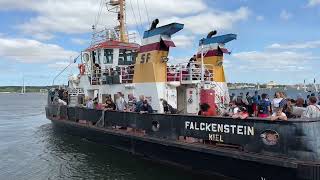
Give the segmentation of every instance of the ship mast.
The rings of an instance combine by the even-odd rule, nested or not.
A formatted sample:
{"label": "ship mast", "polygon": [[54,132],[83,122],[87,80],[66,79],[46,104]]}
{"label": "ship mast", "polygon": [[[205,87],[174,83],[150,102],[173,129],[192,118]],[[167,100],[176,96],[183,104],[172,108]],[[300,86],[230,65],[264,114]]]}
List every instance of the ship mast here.
{"label": "ship mast", "polygon": [[125,13],[124,15],[125,11],[124,13],[125,9],[125,0],[119,0],[120,5],[118,6],[120,6],[120,10],[118,15],[118,19],[120,24],[120,32],[119,30],[120,34],[120,41],[123,42],[127,42],[126,34],[125,29]]}
{"label": "ship mast", "polygon": [[108,10],[112,12],[115,12],[113,11],[112,10],[116,9],[115,13],[117,13],[117,18],[119,22],[119,26],[116,27],[116,31],[118,31],[119,35],[119,40],[122,42],[128,42],[128,39],[126,31],[125,22],[125,0],[110,0],[110,2],[108,4],[114,8],[110,9]]}

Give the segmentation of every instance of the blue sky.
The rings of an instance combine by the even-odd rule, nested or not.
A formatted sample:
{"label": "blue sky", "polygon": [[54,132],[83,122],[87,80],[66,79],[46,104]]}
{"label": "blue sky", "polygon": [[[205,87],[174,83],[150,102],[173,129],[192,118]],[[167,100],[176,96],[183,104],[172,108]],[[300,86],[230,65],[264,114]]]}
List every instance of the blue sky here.
{"label": "blue sky", "polygon": [[[249,0],[145,0],[146,7],[143,0],[127,0],[127,18],[128,30],[139,34],[149,26],[148,21],[158,17],[161,24],[176,22],[185,23],[185,29],[172,37],[178,47],[171,49],[170,62],[185,62],[196,52],[199,39],[205,36],[210,30],[217,29],[219,34],[234,33],[238,35],[238,39],[227,44],[227,48],[232,51],[231,55],[225,55],[225,71],[229,82],[246,82],[263,83],[273,80],[279,83],[288,84],[302,83],[304,79],[311,83],[315,77],[320,82],[320,74],[318,70],[320,66],[320,0],[271,0],[267,1]],[[26,0],[22,2],[5,0],[0,0],[0,86],[7,85],[21,85],[23,75],[27,85],[51,85],[53,77],[68,64],[69,60],[90,44],[91,26],[97,21],[97,28],[116,26],[115,15],[103,10],[101,18],[95,22],[99,9],[100,0],[67,0],[63,1],[49,0]],[[77,73],[76,64],[63,74],[56,82],[65,83],[68,75]]]}

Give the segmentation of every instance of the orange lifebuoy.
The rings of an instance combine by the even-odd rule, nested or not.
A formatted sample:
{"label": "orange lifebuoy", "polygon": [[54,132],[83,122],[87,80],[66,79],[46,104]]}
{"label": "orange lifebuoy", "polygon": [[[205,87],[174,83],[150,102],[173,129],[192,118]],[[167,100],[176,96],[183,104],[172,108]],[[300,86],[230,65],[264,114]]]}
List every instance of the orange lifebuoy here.
{"label": "orange lifebuoy", "polygon": [[78,67],[80,71],[80,75],[84,75],[85,71],[85,65],[83,64],[79,64]]}

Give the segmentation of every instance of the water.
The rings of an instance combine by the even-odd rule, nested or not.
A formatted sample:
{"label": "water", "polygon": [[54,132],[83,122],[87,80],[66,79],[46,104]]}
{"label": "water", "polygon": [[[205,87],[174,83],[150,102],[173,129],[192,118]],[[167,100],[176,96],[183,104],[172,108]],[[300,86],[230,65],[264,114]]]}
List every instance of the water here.
{"label": "water", "polygon": [[0,180],[55,180],[64,179],[77,180],[81,179],[114,180],[148,180],[152,179],[159,180],[171,180],[182,179],[186,180],[199,179],[205,180],[206,179],[217,180],[220,178],[215,178],[202,176],[180,169],[163,165],[142,159],[125,152],[111,149],[103,145],[94,143],[81,138],[59,133],[54,130],[51,123],[45,117],[44,107],[46,102],[46,96],[39,94],[27,94],[23,95],[15,94],[0,94]]}

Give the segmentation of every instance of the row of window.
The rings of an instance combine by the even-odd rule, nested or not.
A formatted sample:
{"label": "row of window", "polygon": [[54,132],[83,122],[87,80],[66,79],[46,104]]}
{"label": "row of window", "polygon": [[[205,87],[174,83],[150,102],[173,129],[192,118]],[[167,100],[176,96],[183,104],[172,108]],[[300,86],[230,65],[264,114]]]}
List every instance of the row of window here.
{"label": "row of window", "polygon": [[[93,51],[92,50],[91,55],[93,58],[93,63],[96,64],[112,64],[113,62],[113,58],[114,50],[112,49],[105,49],[103,50]],[[135,63],[135,60],[137,56],[137,52],[136,52],[129,50],[124,49],[120,49],[119,52],[119,56],[118,65],[130,65]],[[101,53],[103,53],[103,56],[101,56]]]}

